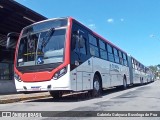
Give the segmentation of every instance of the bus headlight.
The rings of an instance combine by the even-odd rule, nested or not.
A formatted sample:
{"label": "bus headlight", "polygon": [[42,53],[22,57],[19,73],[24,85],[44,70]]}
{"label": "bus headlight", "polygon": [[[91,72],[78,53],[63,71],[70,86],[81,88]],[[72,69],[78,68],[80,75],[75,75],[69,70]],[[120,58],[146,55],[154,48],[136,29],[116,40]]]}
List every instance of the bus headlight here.
{"label": "bus headlight", "polygon": [[55,80],[56,80],[62,76],[67,73],[67,67],[64,67],[64,68],[57,72],[55,74],[53,78]]}
{"label": "bus headlight", "polygon": [[14,79],[15,79],[20,82],[21,82],[21,79],[19,75],[15,73],[14,74]]}

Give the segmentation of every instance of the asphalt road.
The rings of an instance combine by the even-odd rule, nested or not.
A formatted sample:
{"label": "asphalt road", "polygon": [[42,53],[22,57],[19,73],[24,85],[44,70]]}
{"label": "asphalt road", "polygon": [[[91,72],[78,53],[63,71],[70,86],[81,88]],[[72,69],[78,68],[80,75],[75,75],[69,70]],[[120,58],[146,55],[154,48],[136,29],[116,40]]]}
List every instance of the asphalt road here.
{"label": "asphalt road", "polygon": [[[138,117],[109,117],[111,113],[111,116],[116,116],[117,114],[115,113],[121,113],[120,111],[127,111],[127,113],[123,112],[122,113],[122,115],[128,115],[128,112],[132,111],[144,111],[150,114],[154,113],[153,111],[160,111],[160,81],[155,81],[155,82],[141,86],[138,86],[130,87],[126,90],[117,89],[112,89],[104,91],[102,97],[96,98],[92,98],[87,94],[86,93],[75,95],[71,95],[65,96],[59,100],[55,100],[50,97],[41,99],[36,99],[27,101],[17,102],[19,103],[1,104],[0,107],[0,111],[19,111],[25,113],[25,111],[32,111],[36,112],[45,111],[51,111],[47,113],[50,116],[54,115],[52,114],[64,115],[60,113],[66,113],[64,114],[69,115],[74,111],[81,111],[81,113],[75,112],[77,115],[87,115],[89,116],[93,114],[89,111],[93,111],[98,112],[95,115],[99,114],[100,116],[103,110],[106,115],[107,113],[107,117],[62,117],[55,117],[49,118],[45,117],[41,118],[31,118],[36,120],[38,119],[49,120],[53,119],[60,120],[64,119],[67,120],[72,120],[77,119],[75,120],[84,119],[94,119],[107,120],[105,119],[112,120],[144,120],[160,120],[160,117],[154,117],[151,115],[149,115],[153,117],[140,117],[139,116],[143,116],[143,112],[140,114],[142,112],[136,112],[139,114]],[[18,119],[23,119],[21,118],[17,118],[16,115],[19,115],[15,113],[15,117],[11,119],[13,119],[17,120]],[[23,118],[24,119],[30,120],[30,118]],[[59,111],[58,113],[52,112],[54,111]],[[64,112],[65,111],[70,111],[70,113]],[[133,115],[138,115],[134,112]],[[105,111],[111,111],[113,112],[107,112]],[[154,115],[156,116],[156,112],[155,113]],[[10,118],[6,118],[4,119],[8,119]],[[42,114],[43,115],[46,113]]]}

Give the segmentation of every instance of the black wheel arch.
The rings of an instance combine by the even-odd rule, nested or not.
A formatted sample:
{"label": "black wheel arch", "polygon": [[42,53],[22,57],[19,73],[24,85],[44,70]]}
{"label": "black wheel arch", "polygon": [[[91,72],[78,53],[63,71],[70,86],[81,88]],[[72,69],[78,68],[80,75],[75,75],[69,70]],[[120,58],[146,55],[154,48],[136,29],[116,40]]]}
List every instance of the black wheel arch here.
{"label": "black wheel arch", "polygon": [[125,79],[127,83],[127,79],[126,74],[125,73],[123,76],[123,79]]}
{"label": "black wheel arch", "polygon": [[99,77],[100,81],[101,89],[102,87],[102,78],[100,72],[96,71],[94,75],[94,76],[97,75]]}

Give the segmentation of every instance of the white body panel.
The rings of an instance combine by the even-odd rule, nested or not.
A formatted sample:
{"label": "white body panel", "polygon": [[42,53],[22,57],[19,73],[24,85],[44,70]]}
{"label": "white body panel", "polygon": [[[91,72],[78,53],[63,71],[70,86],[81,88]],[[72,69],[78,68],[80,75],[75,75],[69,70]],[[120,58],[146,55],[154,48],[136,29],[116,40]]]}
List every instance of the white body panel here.
{"label": "white body panel", "polygon": [[134,84],[138,84],[141,83],[141,79],[143,83],[148,83],[150,78],[149,75],[150,74],[147,74],[142,71],[140,71],[133,69],[133,82]]}
{"label": "white body panel", "polygon": [[101,59],[100,59],[96,57],[92,57],[91,59],[92,59],[94,65],[93,66],[93,78],[96,71],[97,73],[97,71],[101,74],[102,80],[102,84],[103,88],[107,88],[109,87],[123,85],[123,78],[125,74],[127,78],[127,84],[130,84],[129,75],[129,68],[125,66],[122,66],[122,65],[111,62]]}
{"label": "white body panel", "polygon": [[[137,70],[133,69],[133,84],[141,83],[140,79],[142,78],[140,77],[144,77],[143,76],[141,72]],[[145,78],[143,78],[143,79],[144,79]]]}
{"label": "white body panel", "polygon": [[[71,82],[73,87],[71,88],[76,88],[76,91],[88,90],[93,89],[93,79],[96,72],[99,72],[101,76],[102,80],[102,87],[105,88],[116,86],[123,85],[123,79],[125,74],[127,78],[127,84],[130,84],[129,72],[129,68],[125,66],[107,61],[96,57],[91,57],[90,59],[86,61],[82,64],[78,66],[73,70],[71,72]],[[88,65],[88,61],[90,61],[90,65]]]}

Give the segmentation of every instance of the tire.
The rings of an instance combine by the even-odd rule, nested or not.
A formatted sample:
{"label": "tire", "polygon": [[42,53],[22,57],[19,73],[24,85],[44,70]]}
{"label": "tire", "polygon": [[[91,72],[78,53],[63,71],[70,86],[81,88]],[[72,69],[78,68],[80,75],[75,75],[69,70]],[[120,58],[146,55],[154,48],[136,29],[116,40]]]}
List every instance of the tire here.
{"label": "tire", "polygon": [[98,75],[95,75],[93,81],[93,85],[92,96],[94,97],[98,97],[102,95],[102,87],[100,79]]}
{"label": "tire", "polygon": [[123,79],[123,88],[124,90],[127,89],[127,81],[125,76]]}
{"label": "tire", "polygon": [[50,95],[55,99],[58,99],[62,97],[62,93],[59,91],[49,91]]}

